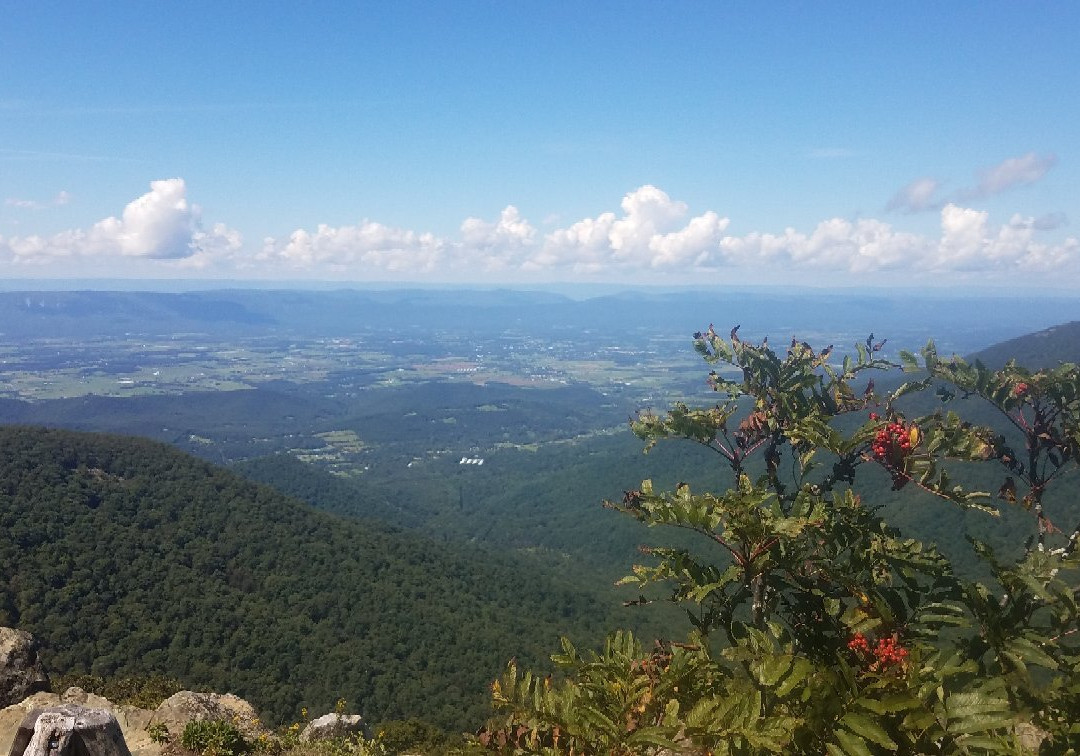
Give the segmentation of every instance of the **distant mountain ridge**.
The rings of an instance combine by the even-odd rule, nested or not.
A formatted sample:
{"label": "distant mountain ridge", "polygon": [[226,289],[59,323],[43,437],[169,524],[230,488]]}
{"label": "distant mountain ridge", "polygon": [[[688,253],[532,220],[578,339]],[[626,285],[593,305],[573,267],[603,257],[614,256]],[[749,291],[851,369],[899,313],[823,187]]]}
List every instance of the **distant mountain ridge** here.
{"label": "distant mountain ridge", "polygon": [[992,369],[1000,369],[1009,359],[1014,359],[1019,365],[1032,369],[1052,367],[1061,362],[1080,363],[1080,321],[1072,321],[1027,334],[995,344],[972,355],[972,359],[978,359]]}
{"label": "distant mountain ridge", "polygon": [[[579,299],[552,292],[505,289],[340,289],[336,290],[226,289],[181,293],[121,291],[0,291],[0,338],[99,338],[180,333],[258,335],[290,333],[325,336],[350,334],[367,329],[429,329],[492,333],[515,327],[525,332],[589,328],[623,332],[639,327],[662,328],[687,336],[713,322],[726,328],[743,322],[750,332],[786,339],[807,331],[848,331],[854,326],[885,334],[898,324],[927,336],[958,321],[986,336],[983,343],[1068,318],[1080,318],[1080,299],[948,299],[941,296],[855,291],[755,291],[719,288],[714,290],[654,291],[637,289]],[[978,319],[972,314],[977,301]]]}

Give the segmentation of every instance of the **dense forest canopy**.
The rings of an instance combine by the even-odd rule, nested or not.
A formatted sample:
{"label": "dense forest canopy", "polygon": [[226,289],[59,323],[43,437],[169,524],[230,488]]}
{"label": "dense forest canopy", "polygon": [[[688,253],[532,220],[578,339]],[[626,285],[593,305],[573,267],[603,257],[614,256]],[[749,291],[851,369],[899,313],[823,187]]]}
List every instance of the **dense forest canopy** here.
{"label": "dense forest canopy", "polygon": [[465,727],[484,718],[487,685],[511,654],[542,664],[547,647],[562,633],[595,638],[611,616],[603,602],[529,564],[481,548],[440,544],[369,521],[337,518],[158,443],[134,438],[20,427],[0,427],[0,564],[0,623],[32,631],[43,643],[47,665],[57,673],[86,672],[104,675],[169,674],[192,686],[206,686],[247,696],[273,721],[295,718],[301,706],[327,709],[344,696],[371,721],[413,715],[450,727]]}

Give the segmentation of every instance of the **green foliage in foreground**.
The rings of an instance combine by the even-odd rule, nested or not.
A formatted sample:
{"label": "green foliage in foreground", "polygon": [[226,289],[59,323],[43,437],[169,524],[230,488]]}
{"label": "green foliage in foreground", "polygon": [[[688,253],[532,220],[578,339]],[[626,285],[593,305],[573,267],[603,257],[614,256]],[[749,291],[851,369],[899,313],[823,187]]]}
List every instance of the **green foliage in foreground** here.
{"label": "green foliage in foreground", "polygon": [[[696,348],[718,370],[709,377],[721,400],[705,409],[676,405],[667,415],[641,414],[633,429],[650,444],[669,439],[689,439],[709,449],[734,474],[735,486],[721,493],[695,492],[685,483],[668,492],[656,491],[649,480],[610,506],[654,527],[675,528],[698,535],[699,548],[648,548],[654,561],[637,567],[623,582],[640,587],[667,585],[672,600],[685,606],[695,629],[683,642],[661,642],[648,649],[629,633],[614,633],[599,653],[580,653],[567,639],[553,659],[562,672],[555,679],[510,666],[492,689],[497,716],[480,735],[480,743],[499,752],[630,754],[655,752],[755,754],[1002,753],[1035,752],[1070,753],[1080,747],[1080,632],[1078,526],[1062,531],[1044,509],[1044,492],[1074,476],[1080,454],[1080,369],[1071,364],[1032,373],[1011,363],[998,372],[955,358],[943,361],[930,343],[921,356],[903,354],[904,367],[923,376],[881,397],[874,391],[873,371],[892,369],[871,337],[839,366],[829,361],[830,352],[793,341],[784,354],[739,339],[736,328],[726,340],[711,329],[696,336]],[[888,472],[894,490],[927,491],[939,507],[962,507],[995,516],[995,498],[957,485],[948,470],[953,463],[995,465],[1003,479],[996,499],[1030,512],[1030,532],[1016,535],[1025,545],[1018,560],[1006,561],[978,541],[969,544],[995,578],[987,584],[963,580],[934,548],[902,537],[859,492],[864,471],[877,466]],[[971,425],[944,407],[926,416],[908,419],[896,408],[899,397],[936,386],[943,402],[959,396],[977,397],[994,409],[1008,431]]]}
{"label": "green foliage in foreground", "polygon": [[212,719],[208,720],[194,720],[187,723],[180,737],[180,742],[183,747],[202,756],[236,756],[250,750],[250,745],[236,725],[226,720]]}

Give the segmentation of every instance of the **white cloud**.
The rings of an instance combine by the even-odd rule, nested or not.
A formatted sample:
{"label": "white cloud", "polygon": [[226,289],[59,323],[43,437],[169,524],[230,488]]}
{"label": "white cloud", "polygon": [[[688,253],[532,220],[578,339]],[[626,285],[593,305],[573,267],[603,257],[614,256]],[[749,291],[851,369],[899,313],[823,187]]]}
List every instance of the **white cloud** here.
{"label": "white cloud", "polygon": [[1047,272],[1078,260],[1078,240],[1070,237],[1058,244],[1041,243],[1034,236],[1039,229],[1038,219],[1016,215],[995,231],[989,228],[987,212],[960,208],[950,204],[942,212],[942,235],[935,267],[944,270],[1010,269],[1027,272]]}
{"label": "white cloud", "polygon": [[[69,230],[47,237],[37,235],[0,240],[0,252],[6,251],[16,260],[27,262],[46,260],[50,258],[80,256],[114,256],[161,260],[209,260],[213,255],[232,254],[240,248],[242,241],[238,233],[218,223],[209,232],[203,231],[199,222],[200,208],[188,203],[183,178],[152,181],[150,191],[129,203],[124,209],[120,218],[113,216],[97,222],[88,230],[79,229]],[[53,203],[66,203],[70,195],[61,191]]]}
{"label": "white cloud", "polygon": [[324,224],[319,225],[313,233],[303,229],[296,229],[285,242],[267,239],[260,259],[283,262],[292,268],[309,268],[323,266],[337,270],[352,267],[369,267],[394,272],[430,272],[436,269],[443,256],[444,242],[430,233],[419,234],[409,230],[391,227],[373,221],[365,221],[355,226],[332,227]]}
{"label": "white cloud", "polygon": [[31,200],[16,198],[6,198],[4,204],[10,207],[14,207],[22,209],[32,209],[36,210],[67,205],[71,200],[71,195],[66,191],[61,190],[50,202],[42,202]]}
{"label": "white cloud", "polygon": [[90,244],[107,253],[118,252],[122,255],[167,259],[185,258],[193,253],[192,244],[195,215],[186,198],[186,188],[183,180],[178,178],[151,182],[151,191],[134,200],[126,206],[120,219],[110,217],[95,224],[89,234]]}
{"label": "white cloud", "polygon": [[[622,197],[619,212],[604,212],[543,234],[511,204],[492,219],[466,217],[453,239],[365,220],[355,225],[302,227],[282,237],[265,239],[261,251],[244,253],[242,236],[221,222],[204,229],[198,207],[189,202],[182,178],[151,182],[150,191],[128,204],[119,217],[110,217],[86,227],[56,234],[0,238],[0,260],[116,272],[117,259],[127,260],[121,272],[152,272],[157,266],[284,277],[300,272],[356,280],[373,277],[440,280],[484,280],[565,279],[698,281],[704,276],[736,275],[743,280],[766,280],[778,274],[809,280],[843,276],[862,278],[890,270],[908,279],[941,277],[952,271],[1007,274],[1046,271],[1080,270],[1080,244],[1075,237],[1046,241],[1066,220],[1061,214],[1036,217],[1013,216],[1006,224],[994,224],[989,212],[950,202],[940,209],[940,233],[915,234],[873,218],[823,220],[811,229],[729,235],[730,220],[712,209],[692,216],[687,205],[652,185],[643,185]],[[923,179],[924,186],[910,186],[904,201],[908,208],[930,204],[938,189],[934,179]]]}
{"label": "white cloud", "polygon": [[[1015,187],[1031,185],[1041,180],[1058,161],[1055,155],[1038,156],[1034,151],[1021,156],[1007,159],[998,164],[979,171],[979,180],[975,186],[959,190],[950,202],[956,203],[985,198],[999,194]],[[888,211],[899,210],[909,214],[932,210],[941,210],[947,203],[938,197],[941,182],[931,177],[921,177],[897,191],[885,206]]]}
{"label": "white cloud", "polygon": [[923,257],[930,243],[918,235],[894,231],[889,224],[873,219],[861,219],[853,222],[838,217],[819,223],[813,232],[807,235],[790,228],[780,235],[754,232],[743,237],[725,237],[721,243],[722,254],[731,263],[742,266],[752,266],[760,262],[777,263],[785,267],[801,267],[853,272],[857,273],[905,266],[915,257]]}
{"label": "white cloud", "polygon": [[935,196],[939,188],[939,182],[935,179],[928,177],[917,179],[898,191],[889,201],[886,206],[886,210],[901,210],[907,213],[913,213],[940,208],[942,204]]}
{"label": "white cloud", "polygon": [[44,206],[36,201],[17,198],[5,198],[5,206],[27,209],[38,209]]}
{"label": "white cloud", "polygon": [[518,267],[526,256],[536,245],[537,229],[521,216],[519,210],[512,205],[508,205],[501,213],[498,221],[493,223],[474,217],[467,218],[460,226],[461,244],[455,247],[454,263],[460,267],[471,267],[490,272]]}
{"label": "white cloud", "polygon": [[1033,151],[1022,156],[1009,159],[981,171],[979,183],[973,188],[960,193],[961,198],[970,199],[986,197],[998,194],[1014,187],[1030,185],[1042,179],[1057,162],[1056,155],[1038,156]]}
{"label": "white cloud", "polygon": [[790,228],[778,235],[754,232],[742,237],[725,237],[721,243],[723,257],[733,266],[773,265],[787,269],[797,268],[835,271],[839,273],[862,274],[879,271],[902,270],[913,279],[953,271],[977,271],[990,273],[997,271],[1046,271],[1080,262],[1077,239],[1071,238],[1057,244],[1041,243],[1034,235],[1040,230],[1037,219],[1016,216],[999,228],[992,228],[988,212],[963,207],[950,203],[941,209],[941,236],[937,240],[922,235],[897,231],[888,224],[874,219],[849,220],[836,218],[820,223],[812,233],[804,234]]}
{"label": "white cloud", "polygon": [[509,204],[501,213],[499,221],[492,223],[473,217],[467,218],[460,226],[463,243],[470,247],[485,249],[500,247],[510,247],[519,248],[531,244],[536,234],[536,229],[526,220],[521,217],[517,208]]}
{"label": "white cloud", "polygon": [[621,205],[624,214],[620,217],[611,212],[581,220],[564,229],[559,229],[547,235],[541,248],[524,265],[529,270],[564,268],[583,273],[592,273],[610,269],[647,269],[710,265],[716,255],[721,236],[730,221],[711,211],[682,223],[688,209],[685,203],[672,201],[666,193],[652,185],[645,185],[624,196]]}
{"label": "white cloud", "polygon": [[990,249],[990,241],[987,234],[987,225],[989,214],[985,211],[962,208],[950,203],[941,210],[941,226],[942,232],[937,254],[933,261],[935,269],[964,269],[983,261]]}
{"label": "white cloud", "polygon": [[321,224],[314,232],[299,228],[285,240],[267,239],[259,259],[312,270],[322,265],[357,273],[387,271],[403,274],[485,274],[549,271],[553,274],[632,271],[654,268],[673,269],[688,266],[705,266],[714,260],[727,220],[712,212],[686,220],[687,206],[648,184],[624,196],[621,215],[610,212],[582,220],[540,238],[539,232],[512,204],[503,209],[496,221],[471,216],[462,221],[456,241],[389,227],[368,221],[356,226],[333,227]]}

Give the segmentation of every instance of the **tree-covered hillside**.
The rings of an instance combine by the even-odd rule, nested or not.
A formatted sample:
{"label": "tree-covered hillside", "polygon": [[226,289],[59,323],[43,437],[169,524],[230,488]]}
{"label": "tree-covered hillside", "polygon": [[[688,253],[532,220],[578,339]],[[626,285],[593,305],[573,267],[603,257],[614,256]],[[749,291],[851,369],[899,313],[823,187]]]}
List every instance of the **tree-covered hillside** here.
{"label": "tree-covered hillside", "polygon": [[1009,360],[1016,360],[1019,364],[1032,368],[1052,367],[1061,362],[1080,362],[1080,322],[1073,321],[1021,336],[996,344],[978,352],[972,357],[993,368],[1000,368]]}
{"label": "tree-covered hillside", "polygon": [[599,628],[612,621],[604,605],[537,569],[478,549],[438,544],[379,525],[335,517],[155,442],[132,438],[6,426],[0,432],[0,621],[31,631],[43,641],[47,665],[56,673],[87,672],[104,675],[163,673],[179,677],[185,684],[232,691],[251,699],[272,720],[295,717],[301,705],[324,710],[343,696],[370,721],[418,715],[447,727],[466,727],[483,719],[487,687],[506,657],[516,655],[540,664],[559,633],[597,639]]}

